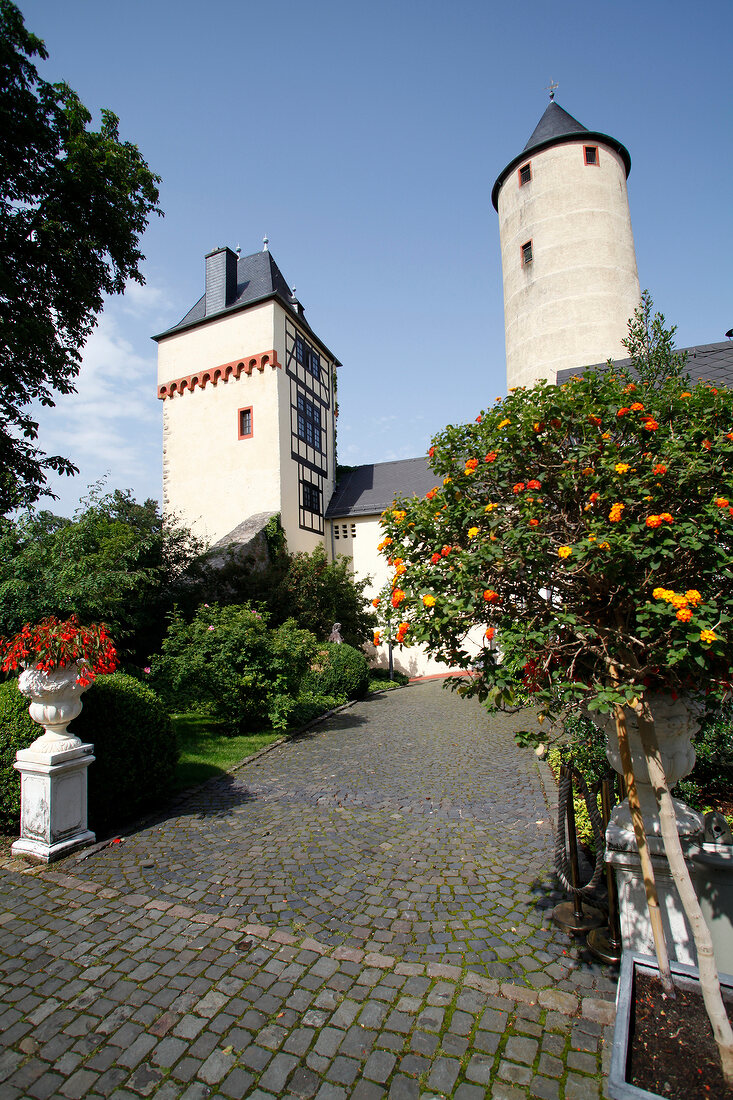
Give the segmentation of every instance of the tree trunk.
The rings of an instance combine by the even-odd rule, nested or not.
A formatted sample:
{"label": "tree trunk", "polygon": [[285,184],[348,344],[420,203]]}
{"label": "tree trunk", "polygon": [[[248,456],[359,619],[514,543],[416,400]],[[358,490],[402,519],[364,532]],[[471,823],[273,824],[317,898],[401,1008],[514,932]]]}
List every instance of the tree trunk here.
{"label": "tree trunk", "polygon": [[681,847],[673,801],[669,790],[657,740],[653,717],[642,698],[635,707],[642,744],[650,777],[658,803],[663,843],[674,881],[692,932],[697,952],[700,983],[705,1007],[712,1026],[720,1057],[724,1077],[728,1086],[733,1086],[733,1031],[723,1002],[710,932],[705,922]]}
{"label": "tree trunk", "polygon": [[672,997],[676,997],[670,969],[667,946],[663,928],[652,861],[648,846],[645,828],[637,791],[629,742],[624,709],[619,703],[615,709],[616,728],[629,805],[641,866],[660,977],[665,992]]}

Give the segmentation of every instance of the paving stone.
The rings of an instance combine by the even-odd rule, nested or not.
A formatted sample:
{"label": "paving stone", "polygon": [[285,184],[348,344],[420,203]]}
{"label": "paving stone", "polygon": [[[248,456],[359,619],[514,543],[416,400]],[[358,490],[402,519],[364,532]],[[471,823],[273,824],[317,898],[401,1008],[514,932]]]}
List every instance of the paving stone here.
{"label": "paving stone", "polygon": [[558,1081],[541,1076],[534,1076],[530,1084],[530,1096],[539,1098],[539,1100],[559,1100],[560,1096],[560,1085]]}
{"label": "paving stone", "polygon": [[442,1057],[434,1062],[428,1078],[428,1086],[442,1093],[450,1093],[452,1090],[460,1070],[460,1062],[454,1059]]}
{"label": "paving stone", "polygon": [[574,1074],[568,1073],[565,1083],[565,1100],[597,1100],[600,1094],[597,1081]]}
{"label": "paving stone", "polygon": [[397,1075],[392,1080],[388,1094],[390,1100],[418,1100],[420,1090],[419,1083],[403,1075]]}

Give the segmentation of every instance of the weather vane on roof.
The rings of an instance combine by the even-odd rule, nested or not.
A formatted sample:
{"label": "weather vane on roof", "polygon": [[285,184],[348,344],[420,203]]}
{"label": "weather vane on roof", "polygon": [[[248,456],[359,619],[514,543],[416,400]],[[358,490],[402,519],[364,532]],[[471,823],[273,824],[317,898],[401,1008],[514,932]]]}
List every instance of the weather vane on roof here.
{"label": "weather vane on roof", "polygon": [[550,84],[544,89],[549,91],[549,95],[550,101],[554,101],[555,92],[559,85],[551,79]]}
{"label": "weather vane on roof", "polygon": [[269,239],[266,235],[263,239],[263,251],[268,253]]}

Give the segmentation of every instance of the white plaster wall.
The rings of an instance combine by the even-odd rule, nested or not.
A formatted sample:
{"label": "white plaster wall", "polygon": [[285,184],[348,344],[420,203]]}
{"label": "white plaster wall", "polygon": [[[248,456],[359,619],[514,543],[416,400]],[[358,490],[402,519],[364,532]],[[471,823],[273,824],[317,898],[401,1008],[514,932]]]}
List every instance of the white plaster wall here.
{"label": "white plaster wall", "polygon": [[[279,380],[284,371],[267,364],[262,372],[256,369],[251,374],[175,394],[163,401],[163,498],[165,515],[176,516],[207,542],[215,542],[253,513],[280,510],[280,455],[278,401]],[[274,304],[266,303],[245,312],[230,315],[159,341],[158,385],[274,349]],[[252,406],[253,437],[238,439],[238,409]]]}
{"label": "white plaster wall", "polygon": [[[385,560],[376,548],[385,535],[377,515],[330,520],[327,529],[327,551],[332,559],[340,554],[351,558],[353,574],[360,578],[368,576],[372,579],[365,592],[369,599],[376,597],[389,578],[390,571]],[[394,668],[412,678],[440,674],[445,675],[451,671],[450,666],[433,659],[423,645],[410,646],[394,646],[393,655]],[[379,667],[388,667],[388,645],[382,645],[376,648],[367,644],[367,655],[373,664]],[[479,652],[481,631],[474,631],[467,647],[470,652]],[[337,525],[339,532],[339,539],[334,538]],[[357,534],[351,536],[352,524]],[[347,530],[344,538],[344,525]]]}
{"label": "white plaster wall", "polygon": [[[531,156],[532,180],[520,188],[516,170],[511,172],[500,190],[498,203],[505,305],[505,328],[508,386],[531,385],[541,377],[554,381],[559,370],[627,356],[621,342],[627,334],[627,323],[639,301],[640,295],[624,165],[617,152],[602,144],[598,144],[598,166],[585,165],[583,145],[596,142],[580,140],[551,147]],[[532,239],[533,263],[522,267],[521,246]]]}

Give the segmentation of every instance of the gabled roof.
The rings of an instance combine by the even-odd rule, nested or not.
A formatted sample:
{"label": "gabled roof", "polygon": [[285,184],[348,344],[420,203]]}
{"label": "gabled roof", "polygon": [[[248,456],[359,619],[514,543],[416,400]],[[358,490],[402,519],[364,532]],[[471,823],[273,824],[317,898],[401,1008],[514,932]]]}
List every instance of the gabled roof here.
{"label": "gabled roof", "polygon": [[[686,355],[687,359],[685,368],[693,383],[700,380],[733,389],[733,340],[727,340],[722,342],[699,345],[675,350],[677,354]],[[557,373],[557,384],[559,385],[569,380],[572,376],[580,374],[585,370],[602,368],[606,364],[600,363],[591,366],[570,368]],[[620,368],[629,368],[632,360],[628,359],[614,361],[614,366]]]}
{"label": "gabled roof", "polygon": [[221,316],[247,308],[260,302],[275,298],[298,320],[299,324],[309,331],[325,353],[331,358],[335,358],[326,345],[316,336],[305,317],[302,307],[293,294],[269,250],[238,258],[236,291],[230,303],[223,309],[213,314],[206,314],[206,297],[205,293],[177,324],[152,338],[156,341]]}
{"label": "gabled roof", "polygon": [[396,496],[423,496],[440,481],[429,465],[428,458],[418,458],[358,466],[343,474],[336,487],[326,513],[326,519],[360,515],[379,515],[391,506]]}
{"label": "gabled roof", "polygon": [[555,145],[575,141],[582,139],[601,142],[619,154],[624,162],[627,177],[630,171],[631,159],[627,149],[616,139],[600,132],[589,130],[562,108],[553,100],[549,104],[521,153],[511,161],[497,177],[492,190],[492,204],[498,210],[498,197],[501,187],[508,175],[532,154]]}

